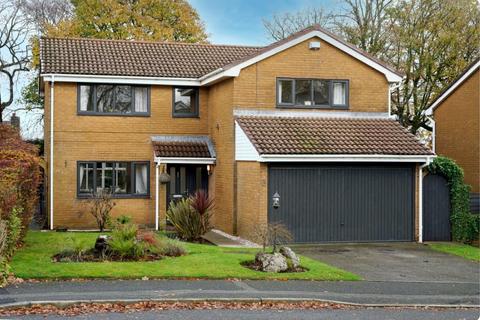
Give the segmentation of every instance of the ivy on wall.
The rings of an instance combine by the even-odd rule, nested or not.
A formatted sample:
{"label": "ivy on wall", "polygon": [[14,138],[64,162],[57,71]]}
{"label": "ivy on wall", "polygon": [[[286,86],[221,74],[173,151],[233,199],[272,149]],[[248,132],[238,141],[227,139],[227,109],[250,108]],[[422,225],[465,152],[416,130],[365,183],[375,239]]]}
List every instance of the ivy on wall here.
{"label": "ivy on wall", "polygon": [[469,201],[470,187],[464,183],[464,174],[462,168],[458,166],[454,160],[444,157],[436,157],[433,161],[427,168],[428,172],[432,174],[438,174],[444,176],[447,180],[450,191],[451,213],[450,218],[452,230],[452,240],[466,243],[470,243],[474,240],[478,239],[480,227],[480,216],[478,215],[471,214]]}

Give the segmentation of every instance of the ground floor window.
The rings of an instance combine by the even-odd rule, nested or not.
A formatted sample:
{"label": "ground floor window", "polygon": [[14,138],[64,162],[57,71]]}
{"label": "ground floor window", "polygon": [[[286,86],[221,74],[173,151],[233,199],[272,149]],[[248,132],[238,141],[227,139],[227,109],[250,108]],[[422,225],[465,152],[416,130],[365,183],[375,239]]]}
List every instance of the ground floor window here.
{"label": "ground floor window", "polygon": [[78,187],[77,194],[81,197],[86,197],[104,190],[112,193],[118,197],[124,197],[149,196],[149,161],[139,162],[130,162],[124,161],[120,162],[112,161],[82,161],[77,163],[78,181]]}

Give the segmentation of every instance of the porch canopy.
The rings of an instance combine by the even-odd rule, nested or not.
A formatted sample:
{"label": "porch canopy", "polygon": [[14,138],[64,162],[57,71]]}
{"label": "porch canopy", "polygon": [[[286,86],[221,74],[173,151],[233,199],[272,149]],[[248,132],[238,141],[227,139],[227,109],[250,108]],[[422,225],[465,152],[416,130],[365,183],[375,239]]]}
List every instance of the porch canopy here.
{"label": "porch canopy", "polygon": [[158,164],[214,164],[216,159],[216,153],[211,139],[207,136],[168,135],[163,135],[159,136],[152,136],[151,138],[154,152],[154,161]]}

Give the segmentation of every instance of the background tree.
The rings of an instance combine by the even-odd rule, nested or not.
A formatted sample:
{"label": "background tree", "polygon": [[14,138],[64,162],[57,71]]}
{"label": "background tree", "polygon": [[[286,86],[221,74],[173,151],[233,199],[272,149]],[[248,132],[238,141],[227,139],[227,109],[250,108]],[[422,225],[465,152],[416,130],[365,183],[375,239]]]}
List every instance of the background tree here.
{"label": "background tree", "polygon": [[[16,7],[23,12],[28,22],[35,31],[34,36],[30,39],[32,50],[31,69],[37,70],[39,63],[39,36],[62,37],[79,37],[112,39],[170,41],[193,42],[205,42],[208,36],[205,31],[204,25],[195,9],[186,0],[53,0],[17,0]],[[43,98],[39,96],[38,91],[39,78],[36,74],[23,89],[19,101],[21,107],[15,109],[30,111],[43,110]]]}
{"label": "background tree", "polygon": [[[429,121],[423,113],[438,93],[447,85],[470,63],[480,54],[480,10],[476,0],[404,0],[400,1],[384,0],[344,0],[342,11],[323,13],[335,22],[323,25],[348,41],[376,57],[384,60],[407,76],[392,96],[392,112],[397,116],[400,123],[416,134],[420,128],[430,130]],[[278,40],[306,27],[301,19],[286,19],[290,16],[308,16],[307,10],[296,13],[275,16],[269,21],[264,22],[265,28],[272,38]],[[281,27],[283,21],[290,27],[286,29]]]}
{"label": "background tree", "polygon": [[275,14],[270,20],[266,19],[263,20],[264,27],[266,28],[268,36],[275,41],[281,40],[298,31],[314,25],[319,25],[325,28],[331,28],[334,21],[334,16],[330,13],[325,11],[322,7],[317,8],[309,8],[293,13]]}
{"label": "background tree", "polygon": [[27,21],[21,13],[19,8],[7,1],[0,1],[0,17],[2,24],[0,27],[0,114],[0,122],[3,122],[3,114],[7,107],[11,106],[14,101],[14,93],[16,89],[18,75],[22,72],[29,71],[28,65],[30,58],[28,43],[29,29]]}
{"label": "background tree", "polygon": [[420,128],[431,130],[427,119],[423,112],[442,89],[457,77],[459,73],[479,55],[480,31],[480,13],[477,2],[470,0],[447,0],[443,1],[427,0],[416,0],[414,1],[401,1],[391,9],[390,30],[392,53],[390,61],[395,67],[407,74],[401,86],[392,97],[393,113],[398,116],[400,122],[414,133]]}

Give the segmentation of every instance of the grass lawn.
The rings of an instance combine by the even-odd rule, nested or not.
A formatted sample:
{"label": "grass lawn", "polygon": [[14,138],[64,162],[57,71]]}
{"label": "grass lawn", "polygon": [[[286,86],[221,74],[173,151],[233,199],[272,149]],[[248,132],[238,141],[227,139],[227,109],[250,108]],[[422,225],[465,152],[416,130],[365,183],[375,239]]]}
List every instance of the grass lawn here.
{"label": "grass lawn", "polygon": [[480,248],[468,245],[457,243],[452,242],[450,243],[432,243],[428,245],[432,248],[437,251],[443,252],[460,256],[466,259],[475,261],[480,262]]}
{"label": "grass lawn", "polygon": [[140,278],[146,276],[152,278],[198,278],[221,279],[295,279],[318,280],[360,280],[359,276],[353,274],[305,257],[301,257],[302,266],[307,267],[309,271],[298,273],[287,273],[273,274],[254,271],[241,266],[241,262],[253,259],[256,249],[231,248],[225,248],[208,245],[185,243],[188,255],[175,258],[166,258],[162,260],[151,262],[92,262],[70,263],[55,263],[51,261],[51,257],[63,249],[69,238],[74,237],[87,244],[93,246],[98,233],[68,233],[31,231],[27,234],[24,247],[18,250],[11,263],[12,269],[16,276],[25,279],[58,279],[81,278]]}

